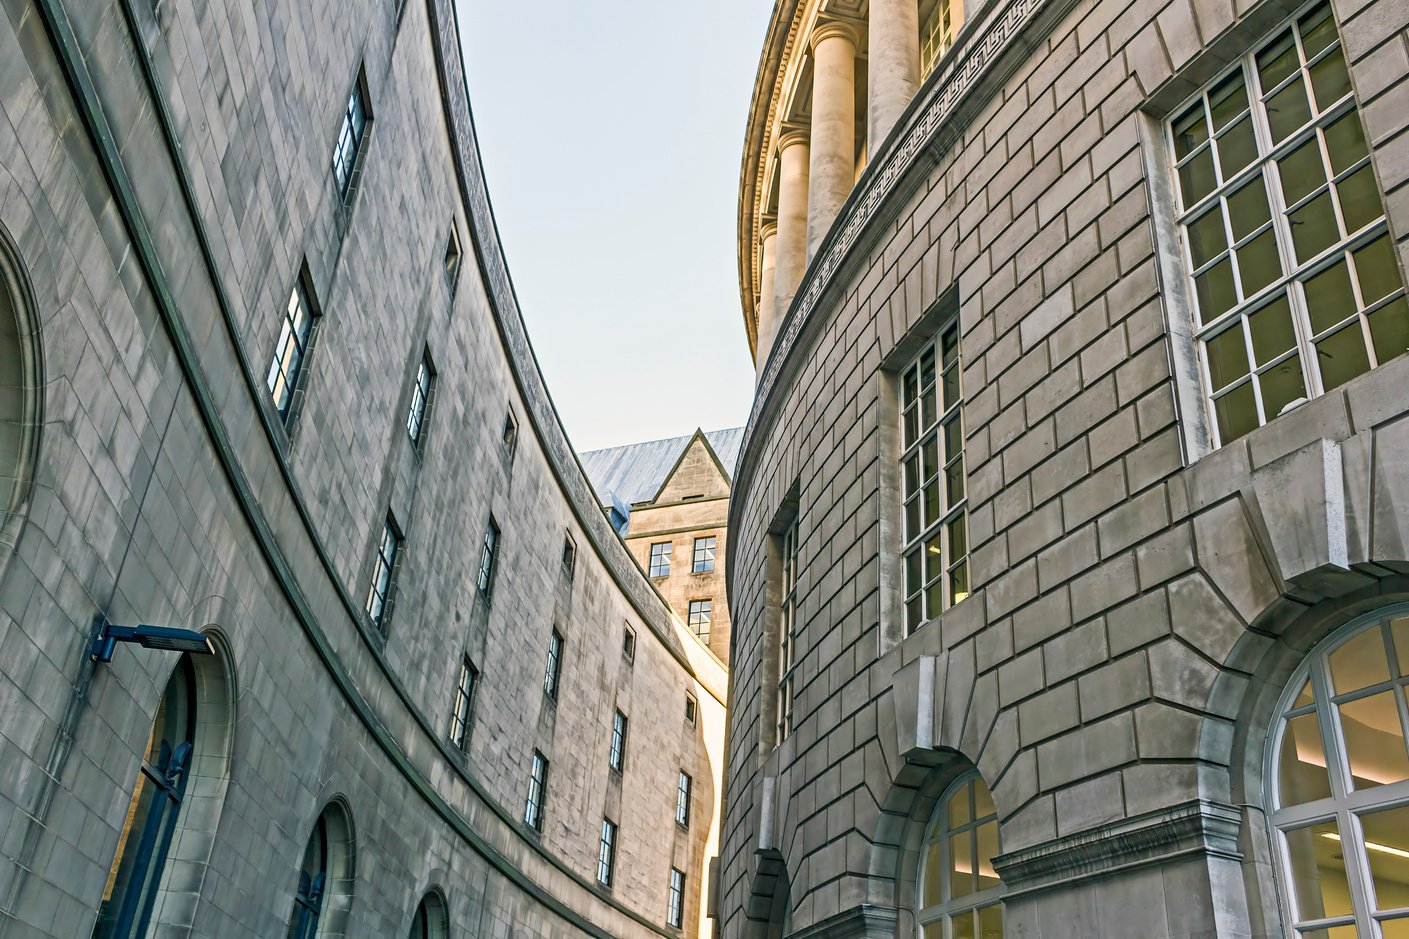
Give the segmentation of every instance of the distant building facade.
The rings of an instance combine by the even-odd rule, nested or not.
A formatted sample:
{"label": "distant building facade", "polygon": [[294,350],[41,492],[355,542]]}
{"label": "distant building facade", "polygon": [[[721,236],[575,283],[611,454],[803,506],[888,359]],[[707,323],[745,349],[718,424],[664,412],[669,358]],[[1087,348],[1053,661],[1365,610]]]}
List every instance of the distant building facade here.
{"label": "distant building facade", "polygon": [[725,585],[728,505],[733,468],[743,428],[737,428],[581,453],[582,464],[606,511],[634,557],[678,617],[724,664],[728,665],[731,628]]}
{"label": "distant building facade", "polygon": [[[687,937],[707,935],[708,860],[714,853],[726,672],[671,613],[610,527],[560,428],[528,342],[490,214],[450,0],[363,0],[339,4],[18,0],[0,14],[0,497],[0,938],[131,939],[138,937]],[[91,653],[106,624],[196,630],[212,652],[119,642],[106,663]]]}
{"label": "distant building facade", "polygon": [[1404,283],[1409,250],[1409,5],[1391,0],[1237,3],[1158,0],[778,0],[753,89],[742,168],[738,244],[745,323],[758,367],[757,391],[733,480],[728,577],[734,626],[719,911],[724,939],[743,937],[1388,938],[1409,935],[1409,318]]}

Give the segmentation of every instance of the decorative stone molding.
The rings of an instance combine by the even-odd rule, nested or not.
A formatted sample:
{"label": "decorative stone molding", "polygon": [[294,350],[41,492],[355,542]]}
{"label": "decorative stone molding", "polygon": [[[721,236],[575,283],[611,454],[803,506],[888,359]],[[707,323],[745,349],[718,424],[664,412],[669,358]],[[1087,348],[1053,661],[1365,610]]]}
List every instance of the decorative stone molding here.
{"label": "decorative stone molding", "polygon": [[898,913],[894,908],[863,904],[788,934],[785,939],[871,939],[890,939],[897,934]]}
{"label": "decorative stone molding", "polygon": [[1202,856],[1241,860],[1237,843],[1242,820],[1238,808],[1205,800],[1195,800],[1130,818],[994,858],[994,867],[1006,886],[1006,899],[1067,886],[1095,878],[1187,857]]}
{"label": "decorative stone molding", "polygon": [[816,26],[809,37],[809,46],[813,51],[822,42],[830,38],[839,37],[846,39],[854,46],[859,46],[861,31],[858,26],[845,20],[832,19],[820,23]]}

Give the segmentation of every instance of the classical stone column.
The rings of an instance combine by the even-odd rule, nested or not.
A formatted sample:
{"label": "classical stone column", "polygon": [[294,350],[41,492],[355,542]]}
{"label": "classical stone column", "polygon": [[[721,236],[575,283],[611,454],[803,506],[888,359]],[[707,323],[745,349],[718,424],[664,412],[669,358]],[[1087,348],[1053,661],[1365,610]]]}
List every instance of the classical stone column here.
{"label": "classical stone column", "polygon": [[807,229],[807,259],[812,257],[853,187],[856,161],[855,120],[855,69],[856,41],[854,29],[844,23],[828,22],[818,26],[810,37],[814,58]]}
{"label": "classical stone column", "polygon": [[778,205],[776,231],[773,311],[776,319],[786,315],[806,268],[807,248],[809,183],[809,153],[808,136],[806,130],[795,130],[783,134],[779,141]]}
{"label": "classical stone column", "polygon": [[756,374],[761,377],[776,334],[779,316],[776,305],[775,286],[777,222],[767,221],[760,226],[761,257],[760,266],[760,291],[757,306],[757,317]]}
{"label": "classical stone column", "polygon": [[919,41],[918,0],[870,0],[868,22],[868,63],[867,154],[872,158],[913,97],[919,85]]}

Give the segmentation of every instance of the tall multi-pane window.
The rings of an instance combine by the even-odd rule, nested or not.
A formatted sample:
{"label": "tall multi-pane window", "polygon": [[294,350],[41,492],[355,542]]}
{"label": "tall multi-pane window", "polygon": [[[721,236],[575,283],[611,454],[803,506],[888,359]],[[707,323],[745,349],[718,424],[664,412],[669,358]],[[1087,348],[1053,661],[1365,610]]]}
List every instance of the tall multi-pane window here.
{"label": "tall multi-pane window", "polygon": [[668,926],[678,928],[682,926],[683,919],[684,873],[678,869],[672,868],[670,872],[667,919]]}
{"label": "tall multi-pane window", "polygon": [[649,577],[661,577],[670,575],[672,543],[667,542],[662,543],[654,543],[650,545],[649,564]]}
{"label": "tall multi-pane window", "polygon": [[360,74],[350,94],[334,150],[332,162],[339,191],[344,197],[348,196],[352,188],[357,159],[363,144],[370,114]]}
{"label": "tall multi-pane window", "polygon": [[617,824],[605,817],[602,821],[597,872],[597,881],[604,886],[611,886],[614,872],[614,861],[617,831]]}
{"label": "tall multi-pane window", "polygon": [[540,751],[534,750],[524,814],[524,822],[536,830],[542,830],[546,792],[546,783],[549,766],[549,762]]}
{"label": "tall multi-pane window", "polygon": [[296,279],[286,306],[285,315],[272,360],[267,375],[266,384],[280,417],[287,423],[295,410],[293,406],[303,377],[317,316],[310,299],[303,275]]}
{"label": "tall multi-pane window", "polygon": [[389,618],[397,560],[402,540],[400,531],[393,517],[388,513],[378,544],[369,591],[366,598],[365,609],[374,624],[384,632]]}
{"label": "tall multi-pane window", "polygon": [[990,791],[977,772],[970,772],[955,782],[941,798],[930,821],[922,850],[919,889],[918,918],[924,939],[1002,939],[1001,881],[993,868],[993,858],[999,854],[998,822]]}
{"label": "tall multi-pane window", "polygon": [[472,713],[474,695],[479,673],[468,656],[462,659],[462,666],[458,678],[451,720],[450,739],[452,744],[463,751],[466,745]]}
{"label": "tall multi-pane window", "polygon": [[1226,444],[1304,401],[1330,390],[1409,349],[1409,311],[1342,48],[1329,5],[1323,1],[1211,83],[1168,123],[1168,144],[1175,167],[1178,225],[1192,289],[1192,322],[1208,399],[1215,446]]}
{"label": "tall multi-pane window", "polygon": [[692,783],[692,777],[681,769],[679,773],[675,819],[678,824],[686,828],[689,824]]}
{"label": "tall multi-pane window", "polygon": [[922,78],[931,74],[944,54],[953,44],[964,17],[964,0],[929,0],[921,4],[921,25],[920,48]]}
{"label": "tall multi-pane window", "polygon": [[561,663],[563,647],[563,637],[555,628],[550,635],[543,688],[545,694],[553,700],[557,699],[560,683]]}
{"label": "tall multi-pane window", "polygon": [[956,317],[943,326],[937,335],[904,369],[901,376],[902,410],[902,489],[904,500],[904,546],[905,620],[907,633],[969,595],[965,462],[958,324]]}
{"label": "tall multi-pane window", "polygon": [[781,538],[781,595],[778,644],[778,679],[776,709],[776,740],[780,745],[792,731],[796,663],[795,659],[799,533],[799,518],[795,514]]}
{"label": "tall multi-pane window", "polygon": [[1409,604],[1379,610],[1347,625],[1318,646],[1292,677],[1280,703],[1266,772],[1267,800],[1281,860],[1276,869],[1284,874],[1281,894],[1298,937],[1382,936],[1391,939],[1409,935],[1409,696]]}
{"label": "tall multi-pane window", "polygon": [[436,374],[427,350],[423,355],[418,367],[409,411],[406,422],[408,436],[418,449],[423,445],[426,413],[430,403]]}
{"label": "tall multi-pane window", "polygon": [[712,599],[690,600],[688,606],[688,625],[705,643],[709,643],[711,631]]}
{"label": "tall multi-pane window", "polygon": [[693,554],[692,573],[704,573],[713,572],[715,565],[715,554],[717,539],[715,535],[695,538],[693,544]]}
{"label": "tall multi-pane window", "polygon": [[500,530],[495,520],[491,517],[488,523],[483,542],[481,562],[478,574],[477,582],[478,590],[487,597],[491,594],[494,582],[495,564],[500,534]]}
{"label": "tall multi-pane window", "polygon": [[616,710],[614,714],[609,759],[610,769],[619,773],[623,770],[628,726],[628,719],[620,710]]}

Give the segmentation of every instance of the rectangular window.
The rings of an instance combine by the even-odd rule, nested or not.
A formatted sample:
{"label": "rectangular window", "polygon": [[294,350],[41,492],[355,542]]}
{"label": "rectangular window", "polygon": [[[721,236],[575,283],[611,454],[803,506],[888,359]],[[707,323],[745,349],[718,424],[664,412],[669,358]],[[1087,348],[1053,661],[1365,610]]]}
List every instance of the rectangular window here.
{"label": "rectangular window", "polygon": [[605,817],[602,823],[597,873],[597,879],[600,884],[610,887],[612,883],[614,870],[614,859],[617,831],[617,824]]}
{"label": "rectangular window", "polygon": [[444,258],[444,269],[447,282],[453,293],[458,277],[461,264],[461,250],[457,232],[454,224],[452,223],[446,247]]}
{"label": "rectangular window", "polygon": [[796,662],[795,658],[799,533],[799,518],[795,515],[781,537],[782,570],[778,646],[778,671],[776,739],[779,745],[791,734]]}
{"label": "rectangular window", "polygon": [[512,413],[506,413],[502,434],[502,445],[509,461],[512,463],[516,451],[517,439],[517,425]]}
{"label": "rectangular window", "polygon": [[708,645],[711,631],[711,614],[712,600],[707,599],[689,601],[688,608],[688,626]]}
{"label": "rectangular window", "polygon": [[299,393],[318,316],[311,302],[304,275],[300,274],[296,279],[286,306],[285,315],[267,376],[266,384],[280,417],[288,424],[296,410],[294,405]]}
{"label": "rectangular window", "polygon": [[576,550],[575,542],[570,535],[566,535],[564,541],[562,555],[562,564],[570,579],[573,575],[575,570]]}
{"label": "rectangular window", "polygon": [[956,316],[943,326],[936,337],[901,371],[902,399],[902,489],[904,500],[904,546],[905,620],[907,633],[968,595],[966,484],[958,324]]}
{"label": "rectangular window", "polygon": [[560,633],[555,629],[551,632],[548,650],[547,662],[543,687],[545,693],[553,700],[557,700],[560,680],[561,660],[563,645],[563,639]]}
{"label": "rectangular window", "polygon": [[634,657],[636,649],[636,634],[629,624],[624,627],[622,650],[623,656],[630,662],[634,662]]}
{"label": "rectangular window", "polygon": [[1409,308],[1331,7],[1321,2],[1205,88],[1167,123],[1167,141],[1173,166],[1181,250],[1192,285],[1192,322],[1216,447],[1226,444],[1283,413],[1406,351],[1409,346]]}
{"label": "rectangular window", "polygon": [[685,714],[685,718],[688,723],[692,725],[696,725],[697,702],[696,698],[691,694],[687,693],[686,697]]}
{"label": "rectangular window", "polygon": [[385,634],[390,612],[398,556],[403,538],[390,512],[386,517],[378,546],[369,590],[365,603],[365,609],[374,624]]}
{"label": "rectangular window", "polygon": [[614,715],[609,760],[610,769],[619,773],[623,771],[628,725],[628,719],[620,710],[616,710]]}
{"label": "rectangular window", "polygon": [[406,426],[409,438],[419,451],[424,443],[425,419],[432,396],[436,375],[427,350],[423,355],[417,371],[410,408],[406,422]]}
{"label": "rectangular window", "polygon": [[650,545],[649,566],[649,577],[664,577],[670,574],[671,555],[672,543],[667,542],[663,543],[654,543]]}
{"label": "rectangular window", "polygon": [[367,103],[363,77],[360,72],[349,97],[335,146],[332,161],[339,192],[345,199],[353,192],[357,167],[357,161],[363,145],[370,116],[370,110]]}
{"label": "rectangular window", "polygon": [[932,73],[944,54],[953,44],[964,19],[964,6],[962,0],[930,0],[921,3],[920,12],[921,32],[920,42],[921,78],[927,77]]}
{"label": "rectangular window", "polygon": [[693,556],[692,573],[705,573],[714,571],[716,540],[716,536],[694,538],[693,547]]}
{"label": "rectangular window", "polygon": [[679,773],[675,819],[678,825],[685,827],[689,826],[691,791],[692,787],[692,777],[682,770]]}
{"label": "rectangular window", "polygon": [[537,831],[542,830],[546,792],[546,780],[550,762],[536,749],[533,754],[533,759],[524,815],[524,822]]}
{"label": "rectangular window", "polygon": [[468,732],[472,715],[473,701],[479,673],[468,656],[464,656],[458,680],[451,721],[450,736],[451,743],[460,750],[464,750],[468,741]]}
{"label": "rectangular window", "polygon": [[669,926],[677,928],[682,927],[683,915],[684,873],[679,870],[672,868],[670,874],[669,892],[667,921]]}
{"label": "rectangular window", "polygon": [[492,516],[486,530],[484,538],[482,555],[477,584],[480,592],[488,598],[491,594],[493,586],[496,555],[499,541],[500,530]]}

